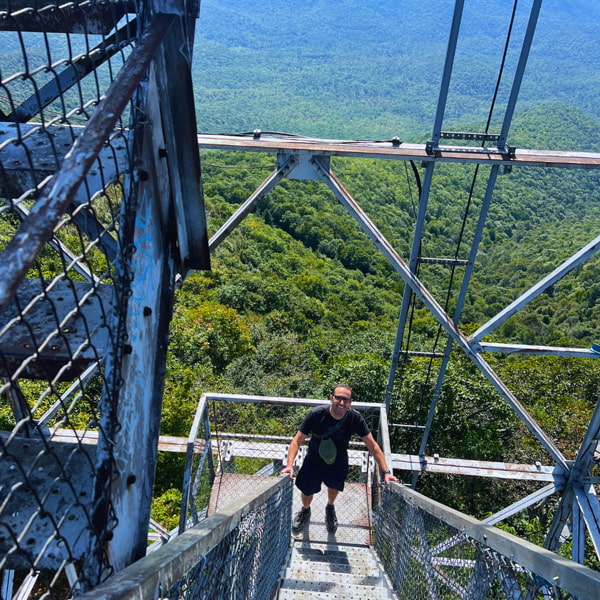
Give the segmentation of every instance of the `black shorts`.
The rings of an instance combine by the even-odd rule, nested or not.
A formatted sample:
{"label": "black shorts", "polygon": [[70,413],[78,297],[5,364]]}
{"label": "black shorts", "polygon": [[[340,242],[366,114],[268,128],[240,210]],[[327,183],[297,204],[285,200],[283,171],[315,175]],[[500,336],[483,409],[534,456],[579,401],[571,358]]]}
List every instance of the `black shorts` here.
{"label": "black shorts", "polygon": [[334,465],[328,466],[320,461],[316,462],[305,460],[296,477],[295,485],[304,495],[309,496],[319,492],[323,483],[329,488],[335,489],[339,491],[343,491],[345,482],[348,472],[348,464]]}

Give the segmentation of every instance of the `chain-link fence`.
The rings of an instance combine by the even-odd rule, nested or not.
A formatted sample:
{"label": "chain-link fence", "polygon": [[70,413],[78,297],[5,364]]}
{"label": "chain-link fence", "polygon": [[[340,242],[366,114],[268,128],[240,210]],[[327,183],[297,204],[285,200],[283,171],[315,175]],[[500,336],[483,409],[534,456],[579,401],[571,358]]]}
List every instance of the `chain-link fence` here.
{"label": "chain-link fence", "polygon": [[[289,535],[291,523],[291,499],[292,489],[289,481],[281,480],[277,484],[276,492],[271,494],[263,503],[258,505],[250,512],[242,514],[239,523],[216,543],[202,558],[165,596],[179,599],[192,598],[264,600],[274,597],[289,550]],[[219,514],[227,514],[239,502],[239,498],[228,509],[223,509]],[[254,490],[260,485],[257,481]],[[274,484],[272,478],[270,485]]]}
{"label": "chain-link fence", "polygon": [[[49,5],[3,2],[0,11],[0,42],[2,46],[0,97],[0,246],[5,249],[0,290],[0,402],[0,567],[3,598],[48,594],[63,598],[94,583],[110,566],[104,543],[114,524],[109,478],[111,458],[99,459],[97,439],[111,440],[120,424],[107,418],[118,398],[120,376],[117,369],[107,370],[106,356],[116,356],[124,343],[122,312],[128,291],[125,251],[127,247],[128,217],[121,205],[131,181],[131,150],[126,130],[128,109],[116,115],[98,153],[91,150],[88,123],[130,52],[137,36],[126,3]],[[82,157],[67,157],[79,137]],[[87,174],[78,168],[80,160],[89,163]]]}
{"label": "chain-link fence", "polygon": [[451,599],[543,600],[575,598],[582,600],[600,597],[600,576],[594,571],[490,526],[481,523],[422,496],[407,488],[394,484],[383,489],[376,516],[375,547],[399,598],[414,600],[438,598]]}

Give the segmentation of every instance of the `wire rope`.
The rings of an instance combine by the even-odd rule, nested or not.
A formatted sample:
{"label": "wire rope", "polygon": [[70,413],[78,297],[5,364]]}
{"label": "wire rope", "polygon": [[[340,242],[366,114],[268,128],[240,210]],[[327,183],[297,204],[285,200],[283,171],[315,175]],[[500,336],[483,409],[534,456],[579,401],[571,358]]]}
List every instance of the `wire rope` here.
{"label": "wire rope", "polygon": [[[484,133],[488,133],[496,104],[501,83],[504,72],[518,5],[518,0],[514,0],[513,6],[504,46],[503,53],[486,121]],[[454,254],[454,259],[458,258],[464,239],[466,226],[472,203],[480,165],[476,165],[471,182]],[[438,324],[430,358],[428,364],[424,382],[421,388],[422,399],[429,385],[433,368],[434,357],[443,330],[442,325]],[[451,267],[450,277],[446,291],[443,308],[447,312],[452,296],[452,292],[457,266],[455,262]],[[413,294],[410,315],[408,322],[406,350],[408,350],[411,338],[416,299]],[[420,180],[416,167],[412,160],[411,162],[419,186]],[[414,272],[418,276],[418,262]],[[421,241],[419,247],[419,259],[421,256]],[[485,147],[486,139],[480,144]],[[402,369],[400,375],[402,375],[404,369]]]}

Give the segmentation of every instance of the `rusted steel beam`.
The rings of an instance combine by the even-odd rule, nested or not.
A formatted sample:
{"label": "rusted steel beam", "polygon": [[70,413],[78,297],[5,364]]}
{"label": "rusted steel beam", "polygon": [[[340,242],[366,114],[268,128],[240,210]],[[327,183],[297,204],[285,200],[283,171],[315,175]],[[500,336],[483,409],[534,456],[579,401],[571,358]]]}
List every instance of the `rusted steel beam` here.
{"label": "rusted steel beam", "polygon": [[[166,164],[169,175],[170,190],[177,234],[177,247],[182,272],[210,269],[210,255],[199,153],[195,139],[197,127],[193,85],[191,71],[191,52],[192,42],[184,43],[186,29],[181,18],[172,28],[165,37],[156,58],[156,68],[153,73],[160,101],[156,106],[158,114],[150,114],[150,118],[160,119],[165,132],[162,144],[164,155],[162,162]],[[178,2],[174,2],[170,10],[175,10]],[[192,23],[186,25],[191,28]]]}
{"label": "rusted steel beam", "polygon": [[596,169],[600,168],[600,153],[555,151],[528,149],[517,149],[512,152],[502,152],[495,148],[489,148],[458,146],[439,146],[432,154],[428,154],[425,144],[413,144],[389,142],[330,140],[291,136],[273,136],[261,135],[257,137],[238,135],[210,135],[200,134],[198,138],[199,149],[240,150],[244,151],[273,152],[285,151],[292,152],[308,152],[321,156],[340,156],[362,158],[467,163],[490,165]]}
{"label": "rusted steel beam", "polygon": [[258,202],[268,194],[290,171],[296,162],[295,157],[291,156],[282,164],[278,166],[227,220],[211,238],[209,241],[209,248],[212,253],[217,247],[246,216],[251,212]]}
{"label": "rusted steel beam", "polygon": [[[395,453],[390,456],[394,469],[435,473],[458,474],[473,476],[534,481],[551,481],[559,484],[565,478],[565,471],[560,467],[538,464],[523,464],[492,461],[484,461],[434,456],[421,456]],[[287,451],[287,443],[264,443],[256,441],[231,440],[229,447],[232,456],[257,457],[274,460],[285,458]],[[64,429],[54,429],[52,433],[51,441],[68,443],[77,440],[82,444],[97,444],[98,433],[91,431],[76,431]],[[185,453],[187,449],[188,439],[171,436],[160,436],[158,451]],[[365,450],[355,449],[349,452],[351,464],[360,465]],[[199,454],[203,452],[205,444],[204,440],[197,439],[194,444],[194,453]],[[218,442],[213,439],[211,445],[213,454],[218,454],[220,448]],[[223,438],[229,435],[223,432]]]}
{"label": "rusted steel beam", "polygon": [[[51,431],[51,438],[53,442],[71,443],[78,442],[85,445],[96,445],[98,441],[98,431],[86,430],[86,431],[56,428]],[[186,438],[171,436],[160,436],[158,444],[158,450],[165,452],[173,452],[186,453],[188,441]],[[205,442],[199,439],[194,442],[194,453],[203,453]],[[218,452],[215,445],[215,453]]]}

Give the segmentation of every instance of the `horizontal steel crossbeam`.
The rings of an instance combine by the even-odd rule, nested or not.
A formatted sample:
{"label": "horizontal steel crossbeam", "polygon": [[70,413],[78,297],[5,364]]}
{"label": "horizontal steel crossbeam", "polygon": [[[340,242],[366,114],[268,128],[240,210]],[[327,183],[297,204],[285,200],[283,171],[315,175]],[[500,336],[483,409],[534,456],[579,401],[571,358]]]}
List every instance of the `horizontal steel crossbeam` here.
{"label": "horizontal steel crossbeam", "polygon": [[281,151],[294,152],[302,151],[321,156],[334,156],[421,161],[426,162],[452,162],[490,165],[600,169],[600,153],[568,152],[528,149],[518,149],[510,153],[491,148],[460,146],[436,146],[432,155],[428,153],[424,144],[397,143],[393,141],[348,141],[320,139],[289,135],[263,135],[257,136],[200,134],[198,138],[199,148],[204,149],[233,150],[276,153]]}
{"label": "horizontal steel crossbeam", "polygon": [[[435,456],[421,456],[395,453],[390,456],[393,469],[413,471],[447,473],[496,478],[554,482],[560,485],[566,476],[564,470],[556,466],[522,464],[449,458]],[[229,440],[231,456],[247,456],[275,460],[284,460],[287,454],[287,448],[291,438],[280,436],[262,436],[256,440],[229,439],[236,434],[219,433],[220,438]],[[69,443],[78,439],[80,443],[93,445],[97,443],[97,431],[74,431],[63,429],[55,429],[52,434],[53,441]],[[188,439],[174,436],[159,436],[159,451],[168,452],[185,453],[188,448]],[[364,450],[350,448],[349,456],[351,465],[360,466]],[[202,453],[205,445],[196,441],[193,446],[196,454]],[[214,438],[211,442],[213,455],[219,452],[219,443]],[[363,444],[356,444],[357,448]]]}

